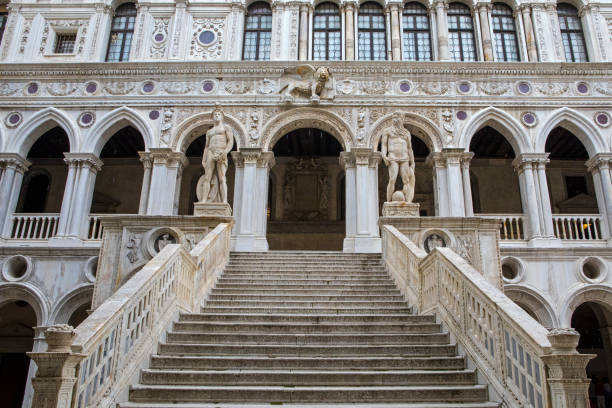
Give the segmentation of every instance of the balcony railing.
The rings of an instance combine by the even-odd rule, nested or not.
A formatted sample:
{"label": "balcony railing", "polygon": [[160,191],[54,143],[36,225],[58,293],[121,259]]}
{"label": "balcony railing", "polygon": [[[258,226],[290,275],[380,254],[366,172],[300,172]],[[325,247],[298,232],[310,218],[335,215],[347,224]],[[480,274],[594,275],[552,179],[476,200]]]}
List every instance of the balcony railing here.
{"label": "balcony railing", "polygon": [[101,240],[103,236],[103,227],[99,215],[95,214],[90,214],[89,219],[88,233],[87,240]]}
{"label": "balcony railing", "polygon": [[602,239],[601,230],[601,217],[598,215],[591,214],[589,215],[554,215],[553,220],[554,232],[556,237],[563,240],[597,240]]}
{"label": "balcony railing", "polygon": [[500,230],[500,239],[505,240],[525,240],[524,219],[524,215],[520,214],[476,214],[476,216],[487,218],[496,218],[501,219],[502,223]]}
{"label": "balcony railing", "polygon": [[14,239],[37,240],[46,240],[54,236],[57,231],[59,220],[59,214],[33,214],[13,214],[12,226],[10,238]]}

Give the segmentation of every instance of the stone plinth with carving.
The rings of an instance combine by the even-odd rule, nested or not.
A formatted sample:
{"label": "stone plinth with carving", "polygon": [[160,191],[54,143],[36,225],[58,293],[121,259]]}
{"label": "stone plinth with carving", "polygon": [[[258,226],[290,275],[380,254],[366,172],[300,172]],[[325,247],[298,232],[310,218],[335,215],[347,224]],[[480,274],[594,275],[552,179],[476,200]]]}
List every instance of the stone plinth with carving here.
{"label": "stone plinth with carving", "polygon": [[232,209],[228,203],[214,202],[195,202],[194,205],[194,216],[232,216]]}
{"label": "stone plinth with carving", "polygon": [[419,217],[419,207],[420,207],[418,203],[408,203],[404,201],[400,201],[396,202],[395,201],[391,202],[384,202],[382,210],[382,215],[385,217]]}

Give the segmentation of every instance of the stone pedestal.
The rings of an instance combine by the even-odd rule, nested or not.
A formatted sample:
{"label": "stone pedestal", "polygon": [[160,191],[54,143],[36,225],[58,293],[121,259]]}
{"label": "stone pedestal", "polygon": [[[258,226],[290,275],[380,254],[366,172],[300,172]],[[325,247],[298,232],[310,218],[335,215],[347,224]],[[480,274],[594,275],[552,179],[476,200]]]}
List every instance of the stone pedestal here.
{"label": "stone pedestal", "polygon": [[419,207],[420,207],[418,203],[396,202],[384,202],[382,210],[382,215],[385,217],[392,217],[396,216],[403,217],[419,217]]}
{"label": "stone pedestal", "polygon": [[194,205],[194,216],[232,216],[232,209],[228,203],[217,203],[199,202],[195,202]]}

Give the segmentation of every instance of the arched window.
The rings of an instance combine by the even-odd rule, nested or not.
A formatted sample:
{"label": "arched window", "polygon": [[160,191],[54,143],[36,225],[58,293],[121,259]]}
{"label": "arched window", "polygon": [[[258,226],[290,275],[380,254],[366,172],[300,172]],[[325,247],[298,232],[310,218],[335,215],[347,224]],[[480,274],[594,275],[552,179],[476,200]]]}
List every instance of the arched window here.
{"label": "arched window", "polygon": [[341,25],[339,9],[335,4],[327,2],[321,4],[315,8],[314,12],[313,27],[313,60],[341,60]]}
{"label": "arched window", "polygon": [[519,61],[518,43],[517,40],[515,23],[513,13],[508,5],[501,3],[494,3],[491,16],[492,16],[492,21],[494,36],[496,56],[497,61]]}
{"label": "arched window", "polygon": [[1,44],[6,24],[8,18],[8,14],[4,12],[0,12],[0,44]]}
{"label": "arched window", "polygon": [[378,4],[373,2],[367,2],[362,5],[359,10],[358,21],[358,51],[359,60],[386,60],[387,55],[386,44],[386,35],[385,18],[382,7]]}
{"label": "arched window", "polygon": [[403,59],[413,61],[427,61],[431,60],[431,45],[429,20],[426,8],[419,3],[411,2],[406,4],[403,10],[403,18],[402,22],[403,28]]}
{"label": "arched window", "polygon": [[562,38],[567,62],[587,62],[588,58],[586,48],[581,22],[576,8],[570,4],[562,3],[557,6],[557,11]]}
{"label": "arched window", "polygon": [[128,61],[131,48],[135,22],[137,12],[134,3],[124,3],[115,10],[115,14],[113,18],[112,23],[107,52],[106,61],[111,62],[115,62]]}
{"label": "arched window", "polygon": [[264,2],[257,2],[248,7],[245,24],[243,55],[243,60],[269,60],[270,58],[272,19],[272,11],[268,3]]}
{"label": "arched window", "polygon": [[449,6],[447,19],[448,23],[449,39],[449,50],[452,60],[457,61],[476,61],[476,53],[473,21],[471,13],[469,8],[463,4],[459,3],[451,3]]}

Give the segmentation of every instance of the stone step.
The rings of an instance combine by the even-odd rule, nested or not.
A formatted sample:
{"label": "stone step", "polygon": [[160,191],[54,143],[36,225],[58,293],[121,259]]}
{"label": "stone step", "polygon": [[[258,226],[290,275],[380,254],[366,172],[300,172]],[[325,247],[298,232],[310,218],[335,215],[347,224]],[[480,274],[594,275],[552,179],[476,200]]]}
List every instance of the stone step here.
{"label": "stone step", "polygon": [[386,309],[372,308],[312,308],[306,309],[302,308],[280,307],[263,307],[251,306],[247,307],[215,306],[207,306],[201,309],[203,313],[225,313],[236,314],[240,313],[269,314],[293,314],[330,315],[375,314],[395,314],[402,313],[411,314],[411,308],[405,308],[395,307]]}
{"label": "stone step", "polygon": [[273,279],[264,277],[260,278],[234,278],[230,276],[224,276],[217,280],[217,286],[220,284],[239,284],[243,285],[247,284],[254,285],[282,285],[327,285],[328,287],[331,285],[341,285],[345,286],[350,285],[368,285],[372,284],[390,286],[394,285],[390,279],[391,278],[350,279],[328,278],[321,277],[286,279]]}
{"label": "stone step", "polygon": [[371,295],[390,296],[394,295],[399,296],[400,294],[399,290],[385,289],[352,289],[349,287],[346,289],[339,289],[322,288],[312,289],[296,288],[270,289],[261,288],[253,289],[246,289],[252,286],[246,285],[244,288],[225,288],[215,287],[211,292],[215,294],[238,295],[291,295],[291,297],[297,296],[312,295],[319,296],[324,295],[335,296],[358,295]]}
{"label": "stone step", "polygon": [[382,323],[429,324],[435,323],[435,315],[415,315],[401,314],[391,315],[375,314],[367,315],[363,314],[359,315],[323,315],[293,314],[233,314],[211,313],[191,313],[179,315],[179,322],[199,322],[206,323],[221,322],[264,323],[283,323],[285,322],[307,324],[344,323]]}
{"label": "stone step", "polygon": [[381,253],[347,253],[340,251],[314,251],[270,250],[265,252],[230,252],[230,259],[237,259],[245,257],[248,258],[265,258],[278,257],[287,260],[287,259],[291,260],[297,257],[315,258],[332,257],[338,257],[350,259],[381,259]]}
{"label": "stone step", "polygon": [[335,274],[331,275],[325,272],[305,272],[301,271],[289,272],[284,271],[272,273],[268,272],[264,274],[260,272],[254,272],[247,271],[243,272],[229,272],[223,273],[222,278],[239,279],[261,279],[270,280],[293,279],[340,279],[344,280],[363,279],[390,279],[387,273],[361,273],[357,272],[348,274]]}
{"label": "stone step", "polygon": [[[466,403],[462,402],[448,403],[429,402],[425,403],[407,403],[334,403],[332,408],[499,408],[501,404],[492,402],[470,402]],[[160,403],[153,403],[149,402],[145,403],[124,402],[118,403],[117,408],[271,408],[271,404],[267,403],[222,403],[218,402],[210,403]],[[324,403],[320,404],[316,403],[283,403],[282,408],[330,408],[330,404]]]}
{"label": "stone step", "polygon": [[397,324],[386,322],[370,322],[366,323],[360,322],[338,323],[311,323],[303,324],[292,322],[282,322],[278,323],[264,322],[255,323],[253,322],[237,322],[178,322],[174,323],[173,330],[177,332],[205,333],[209,332],[220,333],[238,333],[311,334],[315,333],[322,334],[328,334],[337,333],[341,334],[354,333],[364,334],[383,333],[409,333],[413,334],[424,333],[430,334],[437,333],[441,331],[440,325],[435,323],[421,324]]}
{"label": "stone step", "polygon": [[406,386],[442,384],[447,385],[474,385],[476,380],[475,371],[471,370],[440,371],[436,370],[417,370],[407,371],[403,370],[385,371],[358,371],[284,370],[280,369],[274,370],[193,370],[143,369],[140,376],[140,384],[147,385],[239,385],[254,386],[258,385],[279,386]]}
{"label": "stone step", "polygon": [[383,264],[381,258],[364,258],[350,259],[350,260],[341,258],[325,257],[320,258],[316,257],[303,257],[289,260],[282,258],[254,258],[230,258],[228,265],[237,264],[261,264],[266,263],[270,264],[275,263],[284,263],[292,265],[315,264],[320,264],[339,265],[343,266],[350,265],[372,265],[379,266]]}
{"label": "stone step", "polygon": [[286,302],[290,301],[311,302],[354,302],[385,301],[401,302],[405,305],[402,295],[400,293],[394,294],[369,295],[365,294],[319,295],[315,294],[307,295],[294,295],[274,294],[258,293],[260,294],[246,294],[224,290],[219,292],[211,292],[208,298],[210,300],[225,300],[248,301],[271,301]]}
{"label": "stone step", "polygon": [[248,300],[244,301],[240,300],[208,300],[205,305],[216,306],[233,306],[244,307],[248,306],[263,307],[267,306],[276,307],[283,306],[292,307],[313,308],[329,308],[340,307],[344,308],[349,307],[366,307],[373,308],[406,307],[406,303],[398,301],[395,302],[391,301],[387,302],[383,301],[367,301],[343,302],[339,301],[321,302],[297,301],[293,302],[289,301],[274,301]]}
{"label": "stone step", "polygon": [[372,357],[278,357],[271,358],[267,356],[179,356],[153,355],[151,361],[151,368],[164,369],[199,369],[203,370],[222,369],[277,369],[356,370],[409,370],[413,369],[424,370],[465,370],[465,359],[460,356],[434,357],[414,357],[398,356],[388,357],[384,356]]}
{"label": "stone step", "polygon": [[373,267],[371,266],[365,266],[361,267],[357,265],[346,265],[342,267],[333,265],[325,266],[308,265],[300,266],[278,264],[265,265],[256,264],[234,265],[229,265],[224,269],[230,273],[235,272],[253,272],[257,271],[266,272],[316,272],[325,273],[332,275],[355,272],[358,273],[381,273],[386,271],[382,266]]}
{"label": "stone step", "polygon": [[325,402],[329,403],[342,402],[424,402],[428,401],[445,402],[457,402],[484,401],[488,397],[486,387],[481,385],[461,386],[361,386],[354,387],[344,386],[299,386],[293,387],[271,386],[223,386],[135,385],[130,388],[130,400],[134,402],[152,402],[156,401],[175,402],[214,402],[218,401],[233,402],[266,402],[275,404],[285,402]]}
{"label": "stone step", "polygon": [[261,344],[208,344],[202,343],[198,344],[184,343],[159,343],[159,354],[174,355],[215,355],[238,356],[253,356],[257,355],[270,356],[331,356],[335,357],[344,356],[438,356],[456,356],[456,345],[450,344],[435,344],[391,345],[385,344],[371,345],[349,345],[345,344],[317,345],[308,344],[296,345]]}
{"label": "stone step", "polygon": [[327,290],[337,289],[340,290],[348,290],[352,292],[357,291],[381,291],[391,291],[396,290],[394,284],[386,283],[354,284],[347,282],[346,284],[338,283],[304,283],[298,282],[294,283],[290,281],[285,282],[255,283],[227,283],[220,281],[215,284],[214,289],[230,289],[241,290],[245,289],[256,290],[258,289],[267,291],[274,290],[274,291],[288,289],[293,290],[318,291],[322,289]]}

